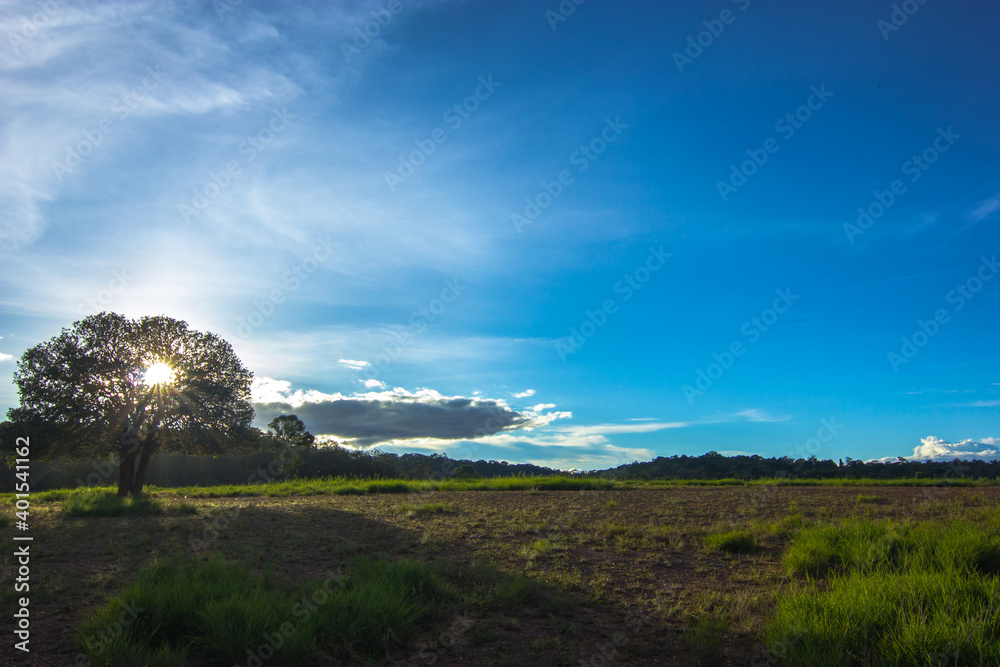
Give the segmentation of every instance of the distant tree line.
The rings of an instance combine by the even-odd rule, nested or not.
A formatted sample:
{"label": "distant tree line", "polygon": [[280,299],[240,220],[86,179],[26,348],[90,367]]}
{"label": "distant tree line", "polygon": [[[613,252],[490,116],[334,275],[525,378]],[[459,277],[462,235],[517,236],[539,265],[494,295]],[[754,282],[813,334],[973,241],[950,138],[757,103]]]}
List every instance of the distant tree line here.
{"label": "distant tree line", "polygon": [[[251,454],[218,456],[160,453],[152,455],[147,472],[147,482],[161,487],[261,483],[282,479],[337,477],[436,480],[568,474],[563,471],[529,464],[514,464],[492,460],[455,460],[439,454],[389,453],[376,449],[356,450],[335,445],[318,447],[314,445],[289,447],[272,433],[260,434],[257,451]],[[997,479],[1000,475],[1000,463],[981,461],[922,462],[903,460],[888,462],[866,462],[848,458],[842,461],[741,456],[725,457],[713,451],[697,457],[681,455],[628,464],[606,470],[574,474],[627,480],[810,479]],[[117,483],[118,465],[112,458],[93,461],[32,462],[32,489],[37,490]],[[15,474],[12,468],[0,467],[0,483],[11,489]]]}
{"label": "distant tree line", "polygon": [[[480,477],[528,476],[562,474],[556,470],[528,464],[511,464],[495,461],[457,461],[441,455],[406,454],[400,455],[374,450],[355,450],[338,446],[315,448],[262,450],[252,454],[218,456],[175,453],[157,453],[152,455],[146,473],[146,483],[162,487],[191,486],[206,486],[222,484],[249,484],[296,478],[317,478],[343,476],[351,478],[385,478],[423,480],[466,479]],[[119,469],[116,460],[110,457],[96,460],[68,460],[31,463],[32,491],[83,486],[117,485]],[[15,470],[11,467],[0,466],[0,484],[7,489],[13,488]],[[265,436],[264,447],[273,446]]]}
{"label": "distant tree line", "polygon": [[683,455],[657,458],[647,462],[633,462],[602,472],[623,479],[726,479],[757,480],[769,478],[828,479],[893,479],[908,478],[947,479],[966,478],[997,479],[1000,474],[1000,462],[976,460],[972,461],[912,461],[901,457],[891,461],[864,461],[847,458],[837,461],[814,458],[796,459],[789,457],[764,458],[757,455],[724,456],[713,451],[697,457]]}

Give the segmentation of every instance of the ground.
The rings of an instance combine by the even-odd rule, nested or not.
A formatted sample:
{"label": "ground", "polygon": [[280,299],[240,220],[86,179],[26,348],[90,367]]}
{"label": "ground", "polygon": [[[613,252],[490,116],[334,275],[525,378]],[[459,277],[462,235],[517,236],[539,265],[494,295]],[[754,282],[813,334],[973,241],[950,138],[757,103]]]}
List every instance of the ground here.
{"label": "ground", "polygon": [[[491,613],[470,606],[449,621],[425,628],[416,639],[385,657],[384,664],[435,665],[764,665],[781,664],[759,638],[778,594],[797,583],[787,576],[780,560],[794,532],[782,529],[781,520],[823,521],[854,514],[920,518],[945,516],[970,503],[997,504],[1000,488],[822,487],[674,487],[571,491],[460,491],[370,495],[185,499],[161,490],[158,495],[168,507],[190,502],[195,513],[111,518],[65,516],[57,502],[32,506],[31,581],[31,654],[13,650],[11,613],[4,613],[0,664],[76,665],[78,647],[72,635],[83,618],[121,590],[139,568],[162,554],[185,553],[196,559],[214,554],[251,563],[256,570],[273,572],[276,582],[292,590],[360,554],[468,565],[476,561],[514,575],[525,575],[542,584],[547,600]],[[732,554],[705,546],[705,534],[749,527],[760,536],[758,548],[747,554]],[[3,558],[3,609],[14,609],[15,560],[10,547]],[[10,524],[0,530],[8,541],[16,531]]]}

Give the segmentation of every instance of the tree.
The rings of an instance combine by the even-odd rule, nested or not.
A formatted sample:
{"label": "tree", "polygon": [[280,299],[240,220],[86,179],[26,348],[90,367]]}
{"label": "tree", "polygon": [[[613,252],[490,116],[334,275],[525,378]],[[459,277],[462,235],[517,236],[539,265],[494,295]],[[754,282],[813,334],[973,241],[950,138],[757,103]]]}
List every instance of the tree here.
{"label": "tree", "polygon": [[458,480],[471,480],[480,478],[479,474],[471,464],[463,464],[454,471],[451,478]]}
{"label": "tree", "polygon": [[315,437],[305,429],[304,424],[295,414],[276,416],[268,425],[268,435],[288,446],[299,447],[312,447],[315,442]]}
{"label": "tree", "polygon": [[13,430],[33,435],[32,455],[48,459],[119,455],[119,496],[140,496],[150,456],[158,448],[193,453],[244,451],[255,439],[250,423],[255,412],[249,402],[252,375],[235,355],[230,344],[214,334],[190,330],[186,322],[159,315],[130,320],[119,314],[105,312],[82,319],[59,335],[24,352],[13,377],[20,392],[20,407],[7,411]]}

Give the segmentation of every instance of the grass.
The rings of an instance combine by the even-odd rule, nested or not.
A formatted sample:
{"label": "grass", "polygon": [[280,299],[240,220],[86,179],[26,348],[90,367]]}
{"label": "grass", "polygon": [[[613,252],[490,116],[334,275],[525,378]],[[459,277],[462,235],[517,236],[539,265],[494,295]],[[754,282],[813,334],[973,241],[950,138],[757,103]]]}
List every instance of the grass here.
{"label": "grass", "polygon": [[271,496],[352,495],[366,495],[388,493],[415,493],[445,491],[465,491],[488,490],[495,491],[612,489],[616,483],[607,480],[553,476],[549,477],[517,477],[469,480],[447,480],[441,481],[419,480],[361,480],[343,477],[306,480],[290,480],[254,485],[224,485],[208,487],[184,487],[162,491],[195,498],[202,497]]}
{"label": "grass", "polygon": [[81,626],[76,638],[93,663],[183,665],[195,656],[209,664],[243,664],[254,654],[288,664],[302,662],[328,652],[344,657],[359,656],[374,657],[405,642],[450,593],[428,566],[411,560],[357,559],[344,583],[332,576],[291,596],[239,563],[215,559],[201,563],[172,558],[143,569],[122,595],[109,601]]}
{"label": "grass", "polygon": [[736,530],[719,533],[711,534],[705,537],[705,543],[710,547],[731,553],[752,553],[757,550],[758,544],[757,539],[751,532],[743,530]]}
{"label": "grass", "polygon": [[814,527],[801,532],[784,557],[784,563],[789,575],[806,575],[820,578],[832,572],[853,572],[928,570],[952,570],[971,575],[982,574],[995,575],[1000,573],[1000,536],[996,531],[1000,521],[1000,513],[995,512],[983,523],[966,520],[953,520],[946,522],[906,522],[865,519],[855,519]]}
{"label": "grass", "polygon": [[548,553],[552,548],[552,543],[550,539],[546,538],[536,539],[532,544],[532,550],[536,553],[541,554]]}
{"label": "grass", "polygon": [[785,554],[784,563],[790,576],[801,575],[808,579],[805,587],[779,599],[767,636],[773,650],[791,664],[840,665],[860,661],[874,665],[926,665],[929,656],[935,656],[931,664],[967,665],[1000,664],[1000,534],[1000,510],[992,509],[972,518],[964,517],[941,521],[913,521],[854,519],[803,529]]}
{"label": "grass", "polygon": [[[318,479],[294,479],[270,482],[265,484],[197,486],[165,488],[147,485],[146,490],[148,496],[176,495],[192,498],[311,496],[334,495],[362,495],[386,493],[419,493],[423,492],[491,490],[495,491],[600,490],[627,488],[700,487],[931,487],[941,488],[962,487],[1000,487],[1000,480],[965,478],[944,479],[922,478],[875,479],[800,479],[796,478],[718,479],[618,480],[595,476],[550,476],[493,478],[473,480],[372,480],[342,477],[330,477]],[[31,494],[33,503],[63,502],[74,493],[75,489],[54,489]],[[857,503],[878,503],[878,496],[862,493]],[[0,501],[14,502],[14,493],[0,493]],[[981,504],[981,495],[968,500],[969,505]],[[108,489],[112,487],[85,487]]]}
{"label": "grass", "polygon": [[[426,626],[446,619],[460,606],[478,603],[510,613],[550,601],[550,596],[529,578],[508,576],[480,563],[467,568],[449,562],[432,566],[412,559],[356,558],[345,577],[332,573],[291,595],[274,584],[270,576],[257,574],[244,564],[216,558],[203,562],[170,557],[143,568],[121,595],[110,600],[81,625],[75,637],[92,664],[181,666],[189,664],[230,665],[273,661],[277,664],[303,664],[337,659],[337,664],[371,661],[401,647]],[[456,582],[466,590],[460,591],[452,582]]]}
{"label": "grass", "polygon": [[107,517],[130,516],[146,516],[164,514],[194,514],[197,510],[193,504],[185,502],[168,504],[148,497],[134,498],[122,498],[107,488],[94,488],[84,487],[65,496],[62,508],[67,515],[75,517],[88,517],[92,516]]}
{"label": "grass", "polygon": [[780,600],[768,635],[774,651],[790,664],[827,665],[865,664],[878,665],[973,665],[1000,664],[1000,585],[995,577],[966,577],[953,569],[942,572],[855,573],[834,577],[825,590],[811,588]]}

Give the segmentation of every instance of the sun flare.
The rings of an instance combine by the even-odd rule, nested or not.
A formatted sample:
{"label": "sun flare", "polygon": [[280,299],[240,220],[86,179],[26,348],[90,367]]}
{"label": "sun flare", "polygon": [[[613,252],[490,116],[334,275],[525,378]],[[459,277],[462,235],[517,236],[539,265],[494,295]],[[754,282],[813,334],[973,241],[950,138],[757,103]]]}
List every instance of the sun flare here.
{"label": "sun flare", "polygon": [[165,384],[170,384],[174,378],[174,370],[168,364],[161,362],[157,362],[148,367],[144,374],[144,383],[149,386]]}

